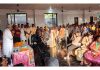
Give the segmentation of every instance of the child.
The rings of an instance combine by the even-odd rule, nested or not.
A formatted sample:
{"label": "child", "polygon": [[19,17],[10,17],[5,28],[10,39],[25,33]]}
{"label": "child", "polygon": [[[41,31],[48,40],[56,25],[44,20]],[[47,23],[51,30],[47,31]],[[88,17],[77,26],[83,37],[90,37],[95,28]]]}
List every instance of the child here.
{"label": "child", "polygon": [[5,57],[1,57],[0,60],[0,66],[8,66],[8,59]]}

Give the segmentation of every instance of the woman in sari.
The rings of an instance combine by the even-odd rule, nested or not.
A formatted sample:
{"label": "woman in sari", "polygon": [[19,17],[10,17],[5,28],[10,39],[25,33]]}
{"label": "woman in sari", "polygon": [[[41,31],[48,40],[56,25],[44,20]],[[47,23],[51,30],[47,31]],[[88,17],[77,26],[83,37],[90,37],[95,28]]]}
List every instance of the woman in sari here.
{"label": "woman in sari", "polygon": [[100,35],[98,36],[96,36],[96,38],[94,42],[89,46],[90,50],[87,51],[84,55],[85,59],[89,62],[95,64],[100,64]]}
{"label": "woman in sari", "polygon": [[87,50],[87,46],[92,42],[93,35],[92,34],[88,34],[88,33],[84,35],[81,42],[82,44],[82,46],[75,50],[75,54],[78,61],[81,61],[81,63],[79,64],[83,65],[84,61],[85,61],[83,55],[86,51]]}
{"label": "woman in sari", "polygon": [[79,32],[75,33],[73,36],[73,40],[71,46],[68,47],[68,50],[67,61],[70,67],[71,63],[70,62],[70,56],[72,55],[73,56],[74,55],[73,51],[77,48],[81,46],[81,43],[80,43],[82,36],[81,38],[81,33]]}

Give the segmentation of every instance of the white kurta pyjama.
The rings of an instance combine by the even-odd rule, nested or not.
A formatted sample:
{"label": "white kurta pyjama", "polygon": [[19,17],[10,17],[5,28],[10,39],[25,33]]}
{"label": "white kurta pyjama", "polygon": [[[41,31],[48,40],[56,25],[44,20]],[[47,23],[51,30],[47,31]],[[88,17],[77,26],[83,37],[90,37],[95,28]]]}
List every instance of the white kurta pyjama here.
{"label": "white kurta pyjama", "polygon": [[20,37],[22,41],[25,41],[26,39],[25,33],[23,28],[21,28],[21,32]]}
{"label": "white kurta pyjama", "polygon": [[11,55],[13,51],[13,37],[11,31],[9,29],[5,29],[4,33],[3,34],[3,55],[5,55],[7,57],[11,57]]}

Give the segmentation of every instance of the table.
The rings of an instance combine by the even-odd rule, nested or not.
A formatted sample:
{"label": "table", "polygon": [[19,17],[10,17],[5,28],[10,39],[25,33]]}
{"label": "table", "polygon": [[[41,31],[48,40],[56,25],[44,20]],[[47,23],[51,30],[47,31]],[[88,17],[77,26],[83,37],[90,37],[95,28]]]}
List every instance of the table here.
{"label": "table", "polygon": [[13,65],[20,64],[21,63],[25,66],[35,66],[34,55],[33,51],[31,50],[24,50],[26,51],[15,52],[12,54],[13,58]]}

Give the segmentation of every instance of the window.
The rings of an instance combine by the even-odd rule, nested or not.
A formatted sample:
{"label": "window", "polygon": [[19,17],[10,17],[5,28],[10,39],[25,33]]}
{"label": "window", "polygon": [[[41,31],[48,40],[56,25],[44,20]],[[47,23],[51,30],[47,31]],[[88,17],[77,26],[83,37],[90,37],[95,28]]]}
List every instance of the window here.
{"label": "window", "polygon": [[8,23],[11,24],[9,23],[13,24],[14,22],[14,14],[9,14],[7,15],[8,19]]}
{"label": "window", "polygon": [[57,25],[57,13],[46,13],[44,14],[45,18],[45,22],[48,27],[53,27],[51,26]]}
{"label": "window", "polygon": [[10,24],[26,24],[27,20],[27,14],[25,13],[11,13],[7,14],[7,16],[9,25]]}

